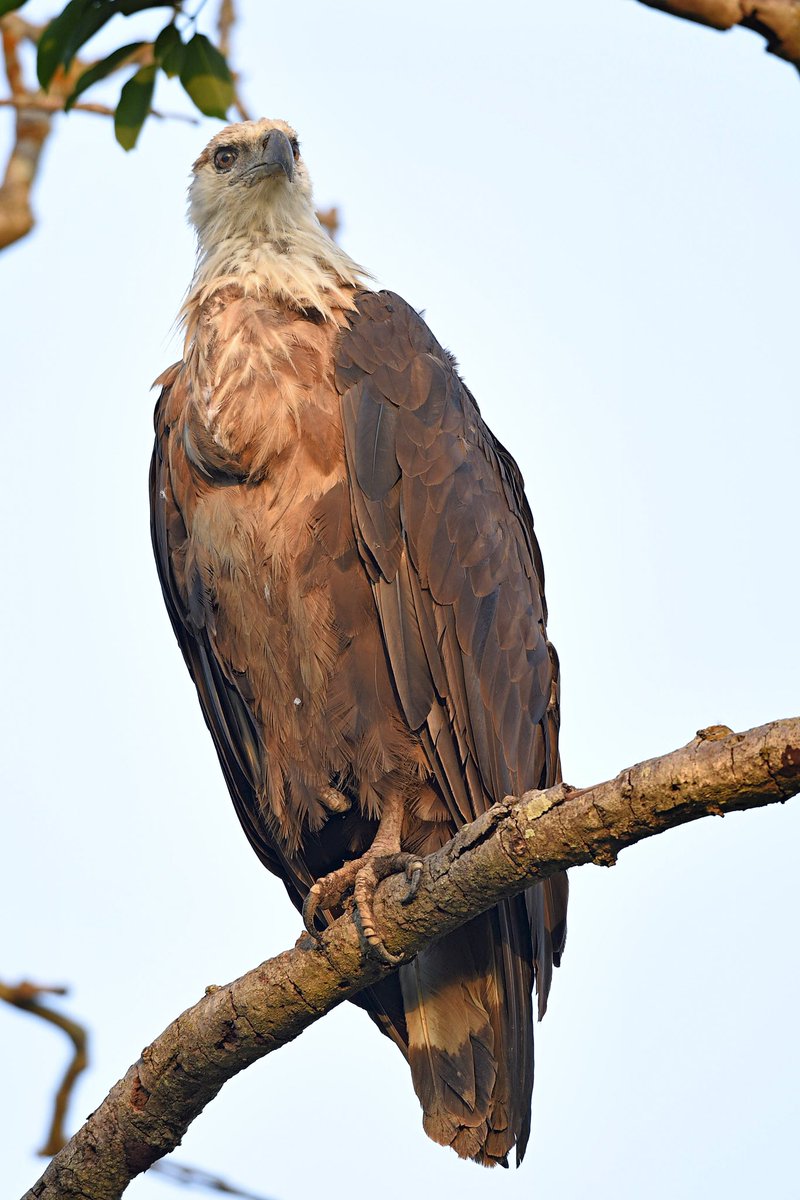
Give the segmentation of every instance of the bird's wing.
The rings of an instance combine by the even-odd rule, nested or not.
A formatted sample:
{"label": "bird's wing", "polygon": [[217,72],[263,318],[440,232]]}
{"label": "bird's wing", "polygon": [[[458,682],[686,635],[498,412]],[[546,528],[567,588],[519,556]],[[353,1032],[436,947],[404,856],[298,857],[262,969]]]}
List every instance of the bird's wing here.
{"label": "bird's wing", "polygon": [[239,820],[248,838],[265,867],[282,878],[292,899],[298,906],[314,880],[301,858],[283,855],[279,841],[270,837],[265,821],[260,817],[259,792],[264,775],[262,743],[250,708],[235,677],[216,650],[206,622],[194,612],[184,573],[188,534],[177,495],[186,481],[175,477],[189,470],[184,454],[173,454],[173,429],[182,406],[180,390],[184,385],[173,367],[160,378],[164,385],[155,409],[155,442],[150,471],[151,534],[160,583],[172,626],[195,686]]}
{"label": "bird's wing", "polygon": [[[406,720],[419,736],[456,828],[475,818],[497,799],[552,785],[558,778],[558,660],[546,637],[542,563],[518,467],[482,421],[475,401],[421,317],[396,295],[362,292],[338,352],[336,380],[340,393],[353,516],[361,556],[370,575],[394,682]],[[544,1012],[554,962],[559,960],[566,932],[567,878],[560,876],[501,906],[473,932],[472,956],[491,955],[489,976],[461,950],[447,956],[446,939],[401,971],[414,1076],[430,1135],[484,1161],[500,1159],[515,1140],[520,1158],[527,1139],[532,1079],[530,1012],[531,963],[535,966],[540,1016]],[[430,1033],[431,1016],[449,1031],[440,1045]],[[474,1098],[483,1089],[490,1098],[481,1107]],[[445,995],[442,978],[457,984]]]}
{"label": "bird's wing", "polygon": [[474,399],[420,316],[396,295],[362,292],[351,327],[344,335],[338,357],[336,379],[340,391],[354,516],[361,553],[370,573],[398,695],[410,726],[421,733],[456,826],[472,820],[497,799],[554,783],[558,773],[558,663],[546,636],[542,562],[519,469],[483,422]]}

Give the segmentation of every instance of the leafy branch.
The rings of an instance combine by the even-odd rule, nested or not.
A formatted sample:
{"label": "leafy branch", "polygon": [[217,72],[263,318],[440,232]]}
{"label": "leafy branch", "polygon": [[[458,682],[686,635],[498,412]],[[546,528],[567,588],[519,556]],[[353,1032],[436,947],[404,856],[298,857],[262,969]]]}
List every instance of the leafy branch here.
{"label": "leafy branch", "polygon": [[[9,95],[0,99],[0,106],[15,111],[15,137],[0,190],[0,250],[24,237],[35,225],[30,196],[56,113],[78,111],[113,118],[116,140],[127,151],[135,146],[148,116],[188,119],[186,115],[166,114],[152,107],[159,79],[178,80],[196,112],[225,121],[231,108],[244,120],[248,116],[229,62],[231,34],[236,18],[233,0],[220,0],[216,31],[218,44],[196,28],[200,7],[187,13],[183,2],[168,4],[154,0],[70,0],[58,15],[43,27],[27,21],[21,11],[26,0],[0,0],[0,29]],[[169,20],[146,37],[124,43],[102,58],[90,61],[79,56],[93,37],[116,17],[131,19],[150,10],[169,9]],[[115,104],[109,105],[83,99],[88,90],[127,70],[128,74]],[[20,49],[27,43],[36,49],[36,81],[26,79]]]}

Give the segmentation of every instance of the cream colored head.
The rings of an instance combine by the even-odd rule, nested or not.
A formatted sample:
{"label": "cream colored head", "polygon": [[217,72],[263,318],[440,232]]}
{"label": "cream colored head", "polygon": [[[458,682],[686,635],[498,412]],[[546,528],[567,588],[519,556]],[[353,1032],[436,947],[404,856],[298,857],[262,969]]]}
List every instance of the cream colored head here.
{"label": "cream colored head", "polygon": [[193,165],[193,177],[189,192],[189,214],[203,249],[210,249],[222,239],[242,234],[271,233],[281,226],[296,225],[314,214],[311,181],[301,156],[296,131],[283,120],[260,119],[228,126],[212,139]]}
{"label": "cream colored head", "polygon": [[189,192],[189,216],[198,234],[198,263],[189,301],[207,296],[209,292],[234,280],[249,292],[264,291],[299,308],[315,308],[326,314],[348,302],[341,289],[362,286],[366,273],[343,252],[320,225],[314,207],[311,183],[295,130],[282,120],[264,119],[227,126],[212,139],[195,162]]}

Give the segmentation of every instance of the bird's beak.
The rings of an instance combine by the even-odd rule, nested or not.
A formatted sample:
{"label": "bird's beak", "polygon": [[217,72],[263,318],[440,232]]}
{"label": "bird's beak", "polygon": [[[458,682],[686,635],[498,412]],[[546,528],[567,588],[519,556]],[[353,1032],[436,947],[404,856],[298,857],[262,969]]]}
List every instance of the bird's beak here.
{"label": "bird's beak", "polygon": [[252,184],[261,179],[274,177],[283,174],[290,183],[293,179],[294,169],[294,156],[289,138],[280,130],[272,129],[263,143],[263,151],[261,160],[249,169],[243,177],[246,184]]}

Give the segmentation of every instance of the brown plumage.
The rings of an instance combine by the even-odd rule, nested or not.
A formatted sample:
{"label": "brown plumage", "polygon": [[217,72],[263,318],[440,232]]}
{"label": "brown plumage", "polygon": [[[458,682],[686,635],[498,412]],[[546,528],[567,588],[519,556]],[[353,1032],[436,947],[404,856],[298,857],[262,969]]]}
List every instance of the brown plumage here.
{"label": "brown plumage", "polygon": [[[164,595],[241,823],[263,863],[281,877],[299,908],[317,879],[368,853],[383,815],[381,842],[396,810],[400,835],[392,849],[427,855],[499,798],[555,783],[558,777],[558,663],[546,637],[542,563],[518,468],[482,421],[470,392],[420,316],[395,294],[365,290],[360,271],[318,226],[293,129],[280,122],[263,121],[229,128],[215,138],[196,164],[191,207],[201,243],[198,267],[184,312],[187,334],[183,360],[162,375],[151,476],[153,542]],[[559,876],[471,922],[357,999],[407,1056],[429,1136],[482,1163],[503,1162],[513,1146],[520,1161],[528,1138],[533,1070],[532,991],[535,977],[540,1016],[565,938],[567,879]]]}

